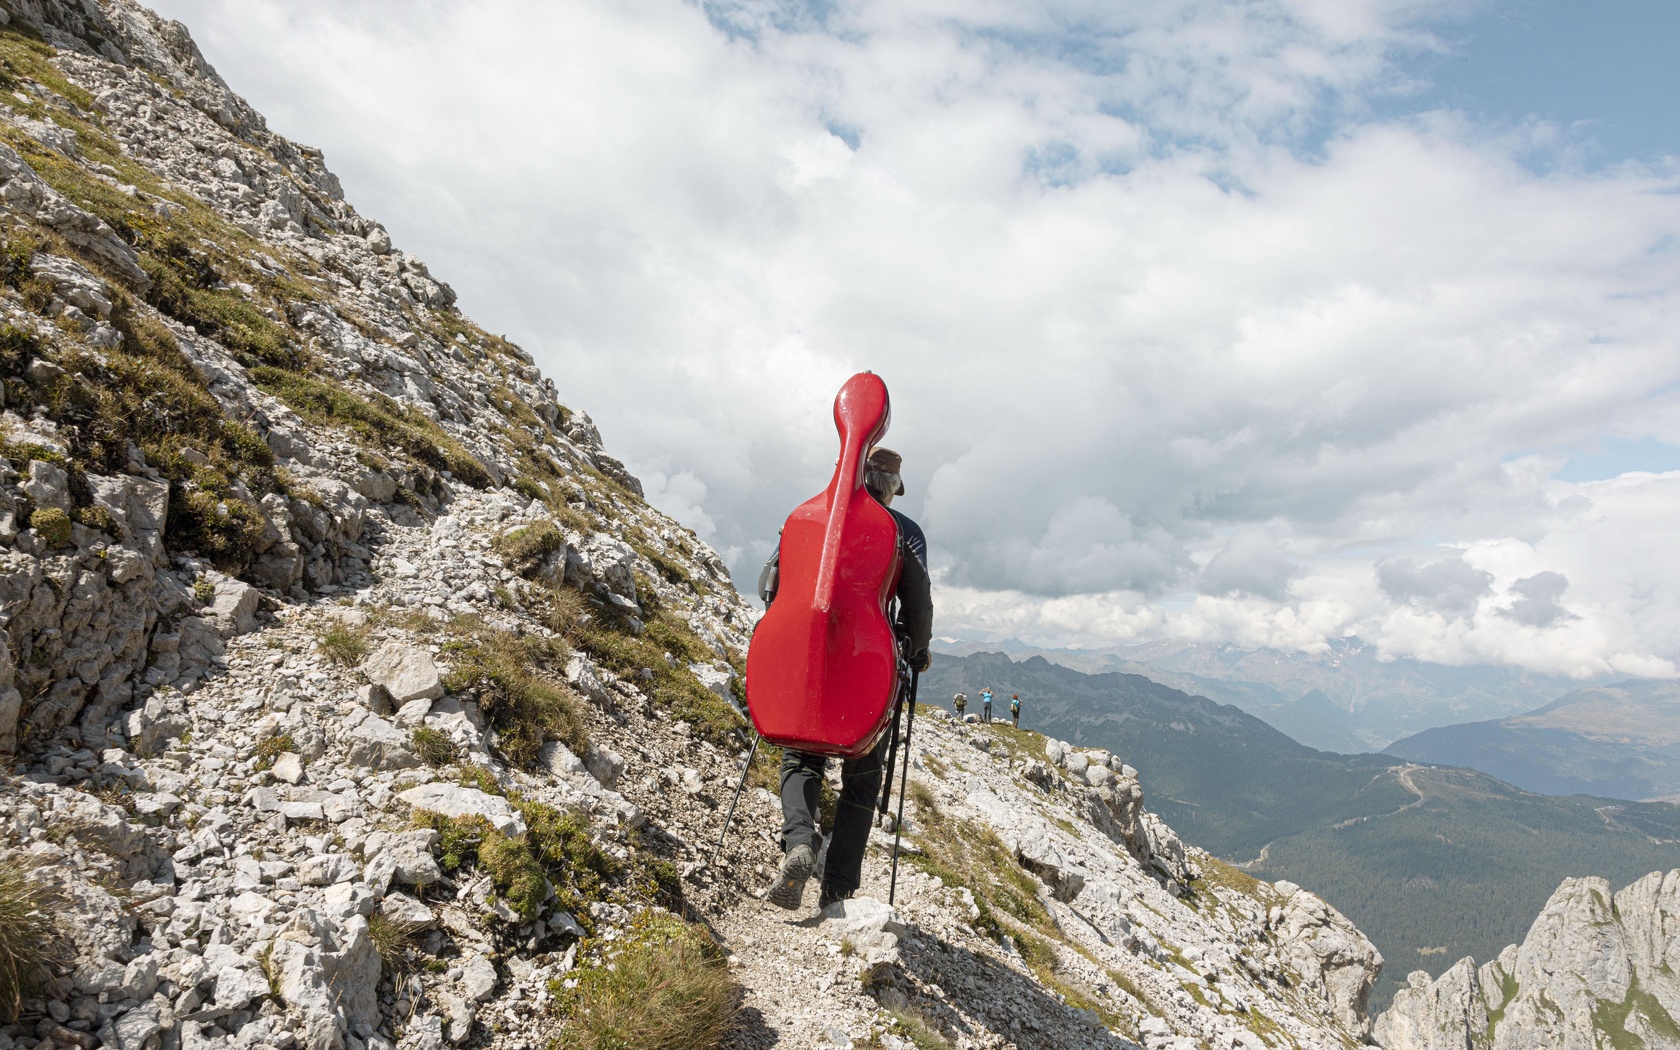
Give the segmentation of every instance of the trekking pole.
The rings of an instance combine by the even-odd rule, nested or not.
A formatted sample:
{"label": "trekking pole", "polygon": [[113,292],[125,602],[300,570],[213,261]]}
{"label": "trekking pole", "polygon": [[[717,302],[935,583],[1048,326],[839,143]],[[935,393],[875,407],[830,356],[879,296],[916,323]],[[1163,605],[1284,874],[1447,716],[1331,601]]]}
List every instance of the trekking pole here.
{"label": "trekking pole", "polygon": [[887,773],[883,789],[877,800],[877,812],[882,819],[890,816],[890,803],[893,788],[892,777],[895,766],[900,737],[900,725],[902,718],[905,690],[901,689],[894,710],[885,766]]}
{"label": "trekking pole", "polygon": [[761,736],[755,732],[749,753],[738,777],[738,783],[724,822],[718,842],[711,857],[708,861],[707,867],[713,866],[721,850],[737,804],[745,785],[745,779],[755,755]]}
{"label": "trekking pole", "polygon": [[907,787],[908,773],[912,754],[911,742],[915,713],[915,705],[920,673],[912,669],[909,702],[909,713],[904,735],[904,763],[899,792],[897,818],[895,822],[895,829],[889,892],[889,906],[894,905],[896,893],[896,880],[905,795]]}

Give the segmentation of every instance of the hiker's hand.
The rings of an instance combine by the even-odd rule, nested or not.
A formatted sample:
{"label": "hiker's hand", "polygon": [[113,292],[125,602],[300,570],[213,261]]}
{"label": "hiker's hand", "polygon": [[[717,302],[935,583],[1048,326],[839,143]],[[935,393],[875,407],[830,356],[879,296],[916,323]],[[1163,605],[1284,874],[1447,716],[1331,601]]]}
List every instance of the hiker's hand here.
{"label": "hiker's hand", "polygon": [[920,652],[911,656],[909,662],[911,669],[918,673],[923,673],[927,671],[930,665],[931,660],[929,651],[925,649]]}

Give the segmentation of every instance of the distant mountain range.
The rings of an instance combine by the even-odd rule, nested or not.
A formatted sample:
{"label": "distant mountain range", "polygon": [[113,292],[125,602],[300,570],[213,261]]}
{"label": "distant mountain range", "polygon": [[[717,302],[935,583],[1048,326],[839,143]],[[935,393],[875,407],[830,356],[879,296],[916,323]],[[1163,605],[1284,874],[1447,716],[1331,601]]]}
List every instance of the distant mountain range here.
{"label": "distant mountain range", "polygon": [[1577,690],[1529,713],[1495,720],[1433,728],[1388,745],[1384,753],[1412,761],[1475,768],[1527,790],[1552,794],[1589,793],[1627,799],[1680,799],[1680,682],[1625,682],[1609,686]]}
{"label": "distant mountain range", "polygon": [[1680,867],[1680,806],[1577,795],[1565,798],[1528,793],[1483,773],[1415,764],[1393,754],[1342,755],[1308,748],[1245,711],[1129,673],[1086,674],[1033,655],[1017,662],[1001,652],[937,658],[923,681],[922,698],[936,703],[960,690],[972,697],[987,684],[1003,699],[1016,692],[1023,697],[1023,725],[1082,745],[1109,748],[1138,769],[1150,804],[1187,840],[1268,880],[1288,879],[1321,893],[1366,932],[1391,961],[1372,1003],[1379,1010],[1414,968],[1437,974],[1467,953],[1485,959],[1520,938],[1560,881],[1567,876],[1600,875],[1621,886],[1651,871]]}
{"label": "distant mountain range", "polygon": [[1316,654],[1172,641],[1094,650],[1040,649],[1016,643],[944,643],[935,649],[955,655],[998,650],[1017,658],[1038,655],[1053,663],[1089,674],[1116,672],[1139,674],[1180,690],[1234,705],[1309,747],[1348,754],[1378,751],[1395,741],[1435,727],[1526,713],[1584,685],[1604,684],[1488,666],[1453,667],[1409,659],[1381,659],[1376,648],[1356,639],[1336,639],[1325,653]]}

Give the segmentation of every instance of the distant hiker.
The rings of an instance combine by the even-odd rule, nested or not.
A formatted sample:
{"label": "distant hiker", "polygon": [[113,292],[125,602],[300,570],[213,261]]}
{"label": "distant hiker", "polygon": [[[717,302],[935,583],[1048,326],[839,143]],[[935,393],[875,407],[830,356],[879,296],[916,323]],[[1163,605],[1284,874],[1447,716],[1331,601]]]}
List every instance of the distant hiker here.
{"label": "distant hiker", "polygon": [[[891,513],[897,524],[904,561],[896,593],[898,604],[896,630],[906,641],[912,668],[924,672],[928,666],[933,613],[924,533],[914,521],[890,507],[892,499],[905,491],[900,475],[901,457],[890,450],[878,447],[867,458],[864,482],[866,490]],[[768,902],[791,911],[801,905],[805,883],[813,872],[823,839],[817,827],[820,787],[829,758],[817,754],[785,750],[780,773],[783,825],[781,841],[785,856],[775,884],[766,894]],[[818,902],[820,909],[851,896],[861,883],[861,868],[880,788],[887,739],[885,735],[873,753],[841,763],[842,788],[833,827],[829,831],[829,843]],[[765,583],[777,578],[768,565],[761,579],[761,597],[768,605],[775,593]]]}
{"label": "distant hiker", "polygon": [[960,722],[963,718],[967,700],[965,694],[959,692],[954,697],[953,704],[957,718]]}
{"label": "distant hiker", "polygon": [[1018,694],[1012,694],[1010,709],[1012,724],[1013,727],[1018,728],[1021,708],[1021,702]]}
{"label": "distant hiker", "polygon": [[989,724],[992,720],[992,715],[993,693],[989,687],[984,687],[981,693],[982,707],[982,721]]}

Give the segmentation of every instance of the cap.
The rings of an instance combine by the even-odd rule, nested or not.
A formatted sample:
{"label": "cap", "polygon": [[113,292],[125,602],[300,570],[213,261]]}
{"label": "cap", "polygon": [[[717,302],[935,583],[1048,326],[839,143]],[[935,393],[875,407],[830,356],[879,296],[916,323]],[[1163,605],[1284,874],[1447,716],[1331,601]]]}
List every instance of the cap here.
{"label": "cap", "polygon": [[[894,451],[883,447],[878,447],[871,452],[867,461],[867,467],[899,477],[901,473],[902,457]],[[901,477],[896,491],[892,495],[903,495],[905,490]]]}

